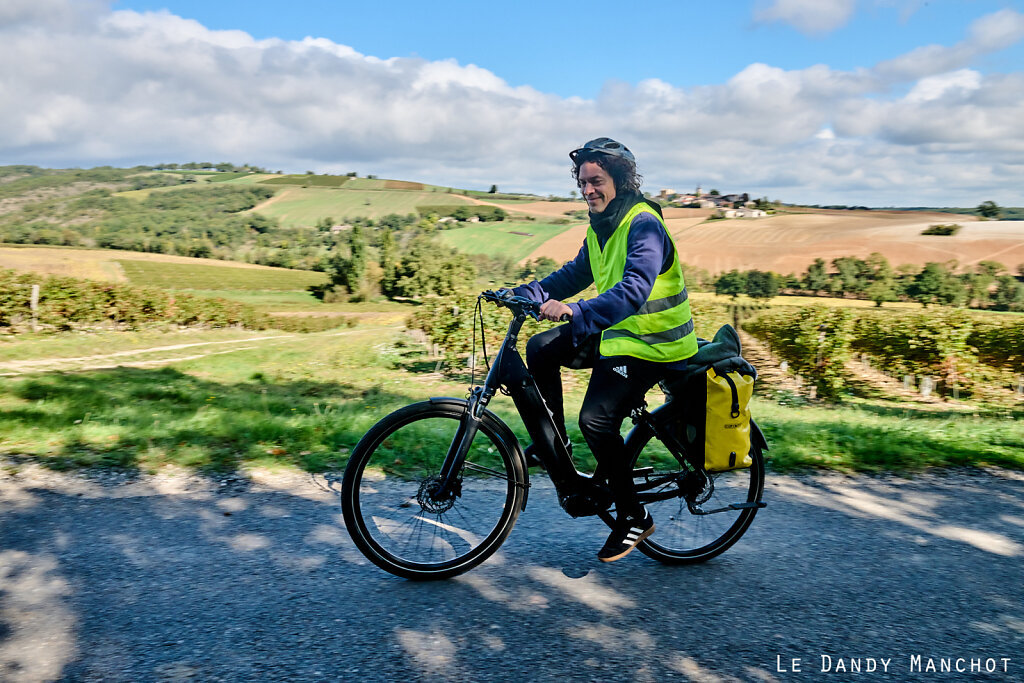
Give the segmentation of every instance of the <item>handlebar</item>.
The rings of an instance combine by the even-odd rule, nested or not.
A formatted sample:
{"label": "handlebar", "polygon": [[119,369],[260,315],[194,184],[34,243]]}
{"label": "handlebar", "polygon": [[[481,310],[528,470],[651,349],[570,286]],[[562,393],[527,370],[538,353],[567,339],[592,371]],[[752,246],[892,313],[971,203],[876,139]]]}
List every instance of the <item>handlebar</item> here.
{"label": "handlebar", "polygon": [[536,320],[540,320],[539,315],[540,304],[529,298],[512,294],[511,290],[504,289],[497,292],[490,290],[486,290],[479,295],[479,298],[492,302],[501,307],[507,307],[511,309],[516,313],[525,313]]}
{"label": "handlebar", "polygon": [[[540,320],[539,315],[541,304],[531,299],[513,294],[511,289],[500,289],[496,292],[490,290],[486,290],[479,295],[479,298],[490,301],[498,305],[516,309],[529,315],[536,320]],[[560,322],[567,322],[572,320],[571,315],[567,314],[562,314],[559,319]]]}

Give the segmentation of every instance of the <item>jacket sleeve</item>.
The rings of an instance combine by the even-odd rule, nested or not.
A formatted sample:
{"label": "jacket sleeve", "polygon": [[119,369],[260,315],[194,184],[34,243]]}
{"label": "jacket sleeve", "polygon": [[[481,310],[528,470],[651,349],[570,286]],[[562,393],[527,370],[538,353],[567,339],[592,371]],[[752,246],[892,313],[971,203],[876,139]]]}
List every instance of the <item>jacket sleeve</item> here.
{"label": "jacket sleeve", "polygon": [[626,261],[622,280],[602,294],[592,299],[568,304],[573,313],[572,324],[572,335],[574,343],[579,343],[588,336],[604,330],[633,315],[647,301],[658,275],[666,268],[665,263],[673,256],[668,252],[671,243],[659,220],[650,214],[642,213],[636,217],[631,225],[627,245]]}
{"label": "jacket sleeve", "polygon": [[584,243],[576,257],[565,264],[558,270],[539,281],[535,280],[527,284],[516,287],[513,291],[518,295],[527,297],[541,303],[551,299],[560,301],[579,293],[593,283],[593,278],[589,262],[589,258],[586,241]]}

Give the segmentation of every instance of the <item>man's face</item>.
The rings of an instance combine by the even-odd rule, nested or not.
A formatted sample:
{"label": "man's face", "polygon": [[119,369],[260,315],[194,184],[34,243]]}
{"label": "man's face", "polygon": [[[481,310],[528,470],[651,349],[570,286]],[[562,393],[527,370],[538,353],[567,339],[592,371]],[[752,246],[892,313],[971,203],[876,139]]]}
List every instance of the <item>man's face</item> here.
{"label": "man's face", "polygon": [[578,176],[581,193],[587,203],[591,213],[599,213],[605,210],[610,202],[615,198],[616,194],[614,182],[609,173],[595,162],[587,161],[580,166]]}

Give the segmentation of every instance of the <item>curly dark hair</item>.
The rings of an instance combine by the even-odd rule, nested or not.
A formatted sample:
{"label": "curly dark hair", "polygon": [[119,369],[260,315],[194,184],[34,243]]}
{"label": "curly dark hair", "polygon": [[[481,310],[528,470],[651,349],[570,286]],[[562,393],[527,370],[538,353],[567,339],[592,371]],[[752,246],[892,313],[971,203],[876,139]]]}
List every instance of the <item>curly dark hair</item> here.
{"label": "curly dark hair", "polygon": [[632,192],[639,192],[644,178],[637,171],[636,165],[624,158],[598,152],[580,154],[576,158],[571,174],[578,188],[580,186],[579,175],[580,166],[586,162],[594,162],[608,173],[612,177],[617,194]]}

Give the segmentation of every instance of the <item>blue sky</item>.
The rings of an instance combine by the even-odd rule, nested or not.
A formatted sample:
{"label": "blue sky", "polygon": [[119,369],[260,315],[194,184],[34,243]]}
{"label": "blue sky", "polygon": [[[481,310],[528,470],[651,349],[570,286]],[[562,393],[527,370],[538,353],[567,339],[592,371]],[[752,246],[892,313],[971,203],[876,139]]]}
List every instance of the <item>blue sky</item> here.
{"label": "blue sky", "polygon": [[78,166],[200,160],[252,163],[284,171],[355,172],[461,187],[566,194],[569,190],[566,151],[604,134],[622,140],[637,154],[646,189],[708,187],[795,202],[884,206],[973,206],[988,198],[1006,206],[1024,204],[1024,6],[1011,0],[769,0],[726,2],[548,3],[421,2],[120,0],[4,0],[0,7],[0,163]]}
{"label": "blue sky", "polygon": [[[430,60],[452,59],[486,68],[512,85],[527,85],[562,96],[595,97],[609,78],[634,83],[654,76],[680,88],[723,82],[756,61],[791,70],[824,63],[835,69],[850,70],[893,58],[926,44],[953,44],[962,38],[964,27],[980,16],[1020,4],[1001,0],[961,0],[861,2],[847,21],[833,30],[805,33],[791,23],[756,18],[769,2],[644,2],[624,4],[606,0],[578,3],[525,0],[512,4],[474,1],[408,2],[358,2],[331,0],[308,0],[283,4],[278,0],[220,1],[186,0],[119,0],[114,7],[144,11],[167,10],[217,30],[240,29],[257,38],[300,40],[308,36],[329,38],[367,55],[383,58],[417,56]],[[1024,43],[977,63],[982,72],[1019,70],[1024,61]]]}

